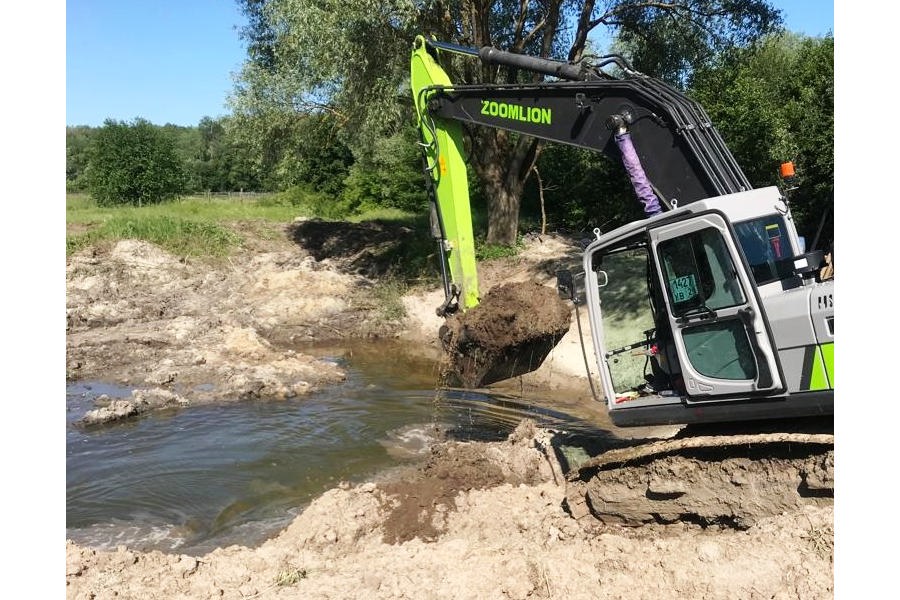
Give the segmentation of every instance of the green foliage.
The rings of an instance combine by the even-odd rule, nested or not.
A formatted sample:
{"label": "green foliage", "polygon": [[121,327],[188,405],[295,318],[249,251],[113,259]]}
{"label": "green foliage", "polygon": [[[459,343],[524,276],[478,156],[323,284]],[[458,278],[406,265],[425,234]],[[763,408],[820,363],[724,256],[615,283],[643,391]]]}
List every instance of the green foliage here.
{"label": "green foliage", "polygon": [[339,195],[344,187],[344,182],[354,161],[351,151],[338,137],[339,128],[334,118],[328,115],[314,114],[300,119],[296,137],[292,140],[291,146],[286,149],[286,154],[292,158],[294,164],[282,166],[281,182],[303,183],[320,193],[335,196]]}
{"label": "green foliage", "polygon": [[687,87],[695,70],[709,64],[719,56],[736,48],[748,48],[764,36],[781,28],[781,11],[775,8],[766,0],[681,0],[657,2],[612,2],[607,12],[616,31],[616,51],[630,57],[634,68],[646,74],[663,79],[682,89]]}
{"label": "green foliage", "polygon": [[92,136],[84,178],[87,189],[100,205],[132,204],[136,205],[153,204],[177,197],[185,190],[185,175],[182,161],[178,158],[172,139],[146,120],[138,119],[131,123],[121,122],[109,119]]}
{"label": "green foliage", "polygon": [[184,173],[184,192],[191,192],[201,190],[198,168],[200,160],[202,142],[200,132],[197,127],[187,127],[167,123],[161,126],[150,125],[171,141],[173,150],[181,163]]}
{"label": "green foliage", "polygon": [[357,141],[350,146],[355,148],[369,145],[381,135],[394,133],[398,125],[412,120],[410,103],[397,101],[404,92],[399,85],[408,75],[408,58],[422,3],[412,0],[272,0],[243,0],[242,4],[251,24],[243,32],[251,48],[250,59],[245,65],[232,101],[236,113],[253,114],[274,110],[291,113],[312,114],[324,111],[336,115],[348,139]]}
{"label": "green foliage", "polygon": [[[211,118],[205,116],[196,127],[186,127],[167,124],[163,126],[150,125],[171,141],[174,151],[184,170],[184,193],[205,192],[258,191],[262,189],[260,170],[253,149],[242,139],[234,134],[235,129],[231,125],[232,117]],[[84,174],[88,163],[91,141],[100,128],[80,127],[67,127],[67,191],[86,191]]]}
{"label": "green foliage", "polygon": [[306,184],[296,185],[285,192],[278,194],[278,198],[289,205],[303,208],[305,212],[326,219],[343,219],[352,213],[352,207],[338,197],[323,193]]}
{"label": "green foliage", "polygon": [[333,116],[326,114],[299,114],[292,111],[273,108],[268,108],[257,111],[238,111],[225,124],[230,145],[240,148],[250,157],[254,172],[263,189],[282,190],[304,184],[322,193],[334,196],[339,195],[353,159],[349,149],[340,139],[338,126]]}
{"label": "green foliage", "polygon": [[341,201],[353,212],[369,210],[377,207],[394,208],[405,211],[424,211],[426,204],[423,175],[421,171],[421,161],[415,140],[413,127],[404,127],[398,134],[376,140],[370,152],[360,154],[351,168],[345,181]]}
{"label": "green foliage", "polygon": [[[769,37],[757,47],[731,54],[719,65],[697,73],[693,94],[704,106],[754,187],[779,184],[778,165],[785,161],[794,161],[797,172],[796,189],[791,195],[792,209],[800,231],[811,244],[821,218],[833,206],[834,184],[834,41],[832,37],[811,38],[788,34]],[[833,239],[833,223],[823,236],[825,242]]]}
{"label": "green foliage", "polygon": [[522,237],[518,236],[515,245],[494,244],[490,244],[486,242],[481,238],[476,239],[475,248],[476,260],[481,261],[516,256],[524,246]]}
{"label": "green foliage", "polygon": [[86,185],[83,177],[87,167],[89,158],[89,150],[94,129],[86,126],[66,127],[66,183],[67,191],[85,191]]}
{"label": "green foliage", "polygon": [[229,126],[231,118],[225,117],[214,119],[204,116],[196,127],[182,128],[180,148],[189,175],[188,190],[193,191],[208,191],[212,192],[261,190],[262,188],[250,149],[232,136]]}
{"label": "green foliage", "polygon": [[[288,184],[313,183],[300,158],[283,151],[282,140],[313,140],[296,125],[305,117],[329,118],[334,124],[334,135],[353,153],[338,194],[333,188],[324,190],[335,195],[331,214],[346,214],[376,205],[425,210],[418,163],[404,156],[405,150],[393,144],[415,120],[408,88],[410,51],[415,34],[435,35],[438,39],[475,47],[488,45],[536,55],[573,60],[581,58],[592,28],[606,26],[650,71],[678,81],[725,49],[748,44],[779,25],[781,15],[764,0],[690,0],[647,2],[620,0],[586,3],[552,0],[545,2],[420,2],[410,0],[239,0],[249,25],[242,31],[249,53],[231,100],[239,126],[265,157],[265,164],[280,169],[269,189],[284,189],[288,173],[298,176]],[[534,150],[534,143],[517,143],[516,137],[483,128],[471,128],[469,139],[469,160],[479,184],[471,187],[486,193],[488,235],[494,241],[509,242],[516,232],[517,209]],[[448,56],[445,66],[455,83],[534,82],[533,74],[503,67],[486,69],[469,59]],[[497,202],[502,196],[513,208],[512,216]],[[589,220],[583,210],[579,221]]]}
{"label": "green foliage", "polygon": [[[643,218],[642,210],[623,167],[599,153],[567,146],[547,144],[537,162],[543,181],[545,207],[549,228],[590,232],[596,226],[607,232],[632,220]],[[536,178],[532,176],[522,208],[532,214],[539,214],[539,198]]]}
{"label": "green foliage", "polygon": [[[278,195],[279,201],[289,205],[306,207],[312,214],[329,219],[341,219],[378,209],[395,209],[402,212],[421,211],[425,200],[422,175],[419,169],[419,158],[412,127],[407,127],[398,134],[377,140],[371,149],[354,159],[345,145],[334,139],[334,131],[329,129],[330,119],[321,115],[312,115],[297,119],[297,129],[291,133],[293,143],[290,149],[283,147],[275,152],[280,157],[275,160],[275,183],[277,187],[287,186],[286,190]],[[275,137],[265,136],[270,142]]]}
{"label": "green foliage", "polygon": [[[833,39],[829,37],[816,39],[784,34],[766,38],[752,48],[733,52],[714,66],[708,66],[696,72],[694,88],[688,92],[704,106],[753,185],[757,187],[778,184],[778,165],[784,160],[794,160],[798,173],[797,188],[792,197],[792,207],[801,232],[811,243],[822,216],[833,202]],[[596,153],[548,143],[537,162],[545,185],[545,204],[550,227],[585,231],[597,227],[607,231],[642,216],[639,204],[621,166]],[[532,216],[539,211],[536,180],[531,178],[522,209]],[[823,235],[826,245],[833,235],[831,224]]]}

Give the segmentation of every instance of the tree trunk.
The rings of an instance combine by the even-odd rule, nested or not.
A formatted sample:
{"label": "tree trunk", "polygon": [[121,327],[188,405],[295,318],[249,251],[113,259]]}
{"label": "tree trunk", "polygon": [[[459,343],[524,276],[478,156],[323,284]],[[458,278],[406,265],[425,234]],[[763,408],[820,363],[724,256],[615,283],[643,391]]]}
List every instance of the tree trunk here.
{"label": "tree trunk", "polygon": [[[517,239],[520,206],[526,180],[540,152],[540,144],[537,139],[526,136],[513,136],[505,131],[474,127],[469,129],[472,145],[470,162],[485,192],[488,211],[487,243],[509,245],[514,245]],[[543,6],[542,17],[531,31],[525,32],[524,11],[514,24],[515,38],[508,48],[520,53],[528,40],[540,35],[540,57],[549,57],[559,24],[562,0],[548,0]],[[463,13],[461,38],[465,43],[470,41],[478,48],[492,45],[490,22],[491,10],[494,3],[488,0],[468,0],[463,3]],[[479,73],[468,71],[464,80],[470,82],[497,83],[499,78],[508,82],[520,81],[515,69],[504,70],[481,63]],[[544,78],[535,72],[529,77],[533,83],[538,83]],[[465,69],[472,69],[467,61]],[[578,41],[583,47],[584,39]],[[586,22],[581,28],[589,27]],[[523,0],[522,11],[526,4]]]}
{"label": "tree trunk", "polygon": [[520,206],[526,179],[536,160],[539,150],[539,143],[537,139],[520,135],[514,142],[506,131],[484,130],[473,136],[473,158],[472,165],[483,187],[487,203],[488,213],[488,226],[486,242],[490,244],[515,245],[517,238]]}
{"label": "tree trunk", "polygon": [[519,185],[512,189],[502,184],[505,182],[486,181],[485,185],[489,194],[488,213],[488,225],[486,241],[489,244],[514,245],[517,239],[518,231],[518,221],[521,202],[521,192],[523,186]]}

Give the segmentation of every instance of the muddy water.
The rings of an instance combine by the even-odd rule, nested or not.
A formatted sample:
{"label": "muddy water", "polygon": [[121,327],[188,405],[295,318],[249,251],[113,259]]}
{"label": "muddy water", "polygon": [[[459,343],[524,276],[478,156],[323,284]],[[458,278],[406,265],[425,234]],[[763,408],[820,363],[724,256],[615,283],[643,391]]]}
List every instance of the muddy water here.
{"label": "muddy water", "polygon": [[312,349],[346,367],[349,376],[345,383],[301,399],[273,402],[242,402],[157,413],[124,423],[86,430],[73,425],[100,394],[126,397],[131,391],[100,382],[71,383],[67,390],[67,538],[103,549],[123,544],[140,550],[155,549],[197,554],[228,544],[257,545],[285,526],[313,498],[342,481],[360,481],[425,456],[431,444],[442,439],[502,439],[526,416],[544,425],[599,439],[609,437],[583,418],[558,408],[563,398],[493,395],[461,390],[437,390],[437,367],[430,361],[411,358],[384,343]]}

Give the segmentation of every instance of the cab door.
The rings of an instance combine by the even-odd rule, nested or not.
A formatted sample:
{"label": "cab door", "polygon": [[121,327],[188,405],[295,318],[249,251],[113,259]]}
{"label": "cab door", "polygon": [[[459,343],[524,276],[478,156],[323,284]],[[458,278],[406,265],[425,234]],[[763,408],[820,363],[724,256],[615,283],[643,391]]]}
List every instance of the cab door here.
{"label": "cab door", "polygon": [[680,361],[688,402],[773,395],[785,391],[773,340],[769,334],[751,278],[745,270],[736,245],[725,219],[719,213],[707,213],[651,229],[650,236],[658,276],[663,287],[669,322]]}

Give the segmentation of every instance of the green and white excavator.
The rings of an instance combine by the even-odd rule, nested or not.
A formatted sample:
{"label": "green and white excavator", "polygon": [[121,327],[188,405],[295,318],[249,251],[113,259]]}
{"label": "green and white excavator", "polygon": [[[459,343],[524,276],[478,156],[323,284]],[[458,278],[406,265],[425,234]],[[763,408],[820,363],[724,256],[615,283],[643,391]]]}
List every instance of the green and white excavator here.
{"label": "green and white excavator", "polygon": [[[485,48],[478,50],[418,37],[411,56],[411,86],[418,118],[435,234],[439,241],[446,302],[437,311],[442,315],[477,307],[479,294],[461,124],[492,127],[601,152],[625,166],[645,207],[646,218],[596,236],[583,251],[582,273],[560,272],[557,289],[577,304],[586,303],[599,382],[612,422],[619,426],[738,422],[832,415],[834,400],[834,282],[819,275],[824,263],[822,250],[807,252],[794,224],[788,199],[777,186],[753,189],[703,108],[659,80],[637,73],[620,55],[605,56],[593,65],[568,63]],[[440,63],[445,52],[466,55],[486,63],[540,74],[554,79],[532,84],[453,85]],[[617,66],[615,77],[602,69]]]}

